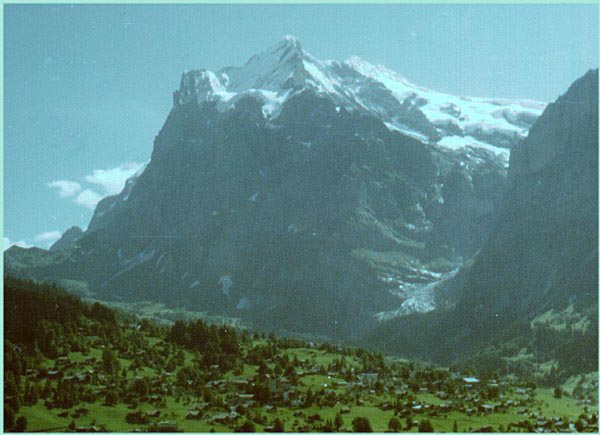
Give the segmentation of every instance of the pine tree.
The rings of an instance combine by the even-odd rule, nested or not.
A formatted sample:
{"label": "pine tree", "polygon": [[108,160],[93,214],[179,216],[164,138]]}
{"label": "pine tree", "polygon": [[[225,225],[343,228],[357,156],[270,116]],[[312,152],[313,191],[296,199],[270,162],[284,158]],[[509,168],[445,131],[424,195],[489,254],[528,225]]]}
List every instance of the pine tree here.
{"label": "pine tree", "polygon": [[10,430],[14,424],[15,417],[13,409],[10,406],[6,405],[4,407],[4,432],[6,432]]}
{"label": "pine tree", "polygon": [[277,418],[274,420],[273,427],[274,432],[280,433],[285,432],[285,430],[284,423],[278,418]]}
{"label": "pine tree", "polygon": [[434,432],[434,429],[431,423],[428,419],[424,419],[419,423],[418,430],[420,432]]}
{"label": "pine tree", "polygon": [[115,352],[111,349],[105,348],[102,354],[102,360],[103,368],[107,373],[112,374],[116,373],[119,368],[119,362]]}
{"label": "pine tree", "polygon": [[13,430],[15,432],[25,432],[25,431],[27,427],[27,418],[24,416],[19,416],[16,420]]}
{"label": "pine tree", "polygon": [[373,432],[369,419],[365,417],[357,417],[353,419],[352,423],[353,431],[356,432]]}
{"label": "pine tree", "polygon": [[392,417],[389,421],[388,424],[388,429],[393,432],[399,432],[401,429],[401,424],[400,420],[396,417]]}

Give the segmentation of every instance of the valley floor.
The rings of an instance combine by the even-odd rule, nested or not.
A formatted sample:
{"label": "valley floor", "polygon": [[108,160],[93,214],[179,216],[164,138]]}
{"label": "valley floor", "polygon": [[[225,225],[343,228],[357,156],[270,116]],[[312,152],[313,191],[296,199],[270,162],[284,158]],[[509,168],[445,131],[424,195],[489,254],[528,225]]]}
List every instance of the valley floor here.
{"label": "valley floor", "polygon": [[[105,430],[115,432],[158,430],[162,431],[177,430],[188,432],[234,432],[251,414],[256,432],[273,431],[274,419],[280,419],[286,431],[321,432],[328,419],[333,422],[339,413],[343,422],[335,431],[353,431],[352,421],[357,417],[367,417],[374,432],[386,432],[391,418],[397,415],[402,432],[419,432],[419,421],[428,419],[436,432],[467,431],[492,431],[542,429],[550,431],[575,431],[575,424],[588,409],[583,401],[570,397],[555,398],[552,389],[520,388],[515,384],[500,383],[497,397],[485,399],[487,388],[474,387],[463,391],[460,386],[462,379],[457,380],[459,392],[449,395],[444,394],[445,387],[438,388],[430,382],[419,382],[415,393],[402,381],[390,380],[374,391],[364,384],[347,382],[336,371],[328,372],[326,368],[342,356],[338,353],[308,348],[289,348],[282,351],[291,358],[297,357],[301,362],[308,362],[306,373],[300,374],[298,386],[273,386],[272,399],[263,404],[244,396],[245,388],[257,375],[258,365],[245,364],[242,374],[236,375],[230,370],[210,386],[223,403],[216,407],[206,403],[202,396],[178,392],[176,388],[176,375],[160,373],[154,368],[146,367],[133,371],[127,370],[129,383],[136,378],[146,379],[158,389],[173,388],[172,394],[160,394],[158,398],[151,391],[134,406],[119,402],[113,405],[107,405],[101,392],[106,389],[102,382],[97,385],[89,385],[92,395],[91,399],[70,408],[50,408],[40,400],[34,406],[23,406],[19,413],[28,419],[27,431],[52,432]],[[47,368],[63,372],[65,377],[100,371],[102,351],[100,347],[92,347],[87,355],[77,352],[70,353],[62,362],[48,360],[44,363]],[[284,399],[285,392],[293,390],[299,398],[305,398],[309,388],[318,396],[336,395],[329,403],[307,404],[299,400]],[[128,422],[127,416],[136,412],[148,415],[147,424]],[[147,337],[148,346],[160,347],[163,342],[155,337]],[[184,367],[193,365],[194,355],[186,350]],[[130,369],[132,359],[119,358],[120,367]],[[348,363],[360,369],[359,359],[349,358]],[[587,429],[597,431],[597,423],[590,423]],[[260,342],[253,342],[251,346],[259,346]],[[89,362],[93,357],[98,363]]]}
{"label": "valley floor", "polygon": [[488,432],[492,431],[539,432],[598,432],[597,393],[571,385],[572,390],[543,388],[510,376],[479,377],[474,372],[465,372],[387,357],[361,349],[314,343],[235,329],[228,325],[208,325],[200,320],[164,326],[97,304],[89,305],[71,295],[44,286],[31,290],[32,282],[8,282],[5,294],[5,353],[4,414],[5,430],[36,432],[235,432],[370,432]]}

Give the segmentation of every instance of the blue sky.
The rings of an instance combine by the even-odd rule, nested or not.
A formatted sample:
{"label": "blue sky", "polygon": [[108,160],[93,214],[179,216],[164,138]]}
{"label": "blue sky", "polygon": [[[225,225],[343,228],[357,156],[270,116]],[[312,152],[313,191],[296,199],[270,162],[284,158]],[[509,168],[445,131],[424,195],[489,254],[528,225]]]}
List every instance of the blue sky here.
{"label": "blue sky", "polygon": [[173,95],[183,70],[202,67],[210,69],[243,64],[250,56],[275,44],[286,33],[300,38],[304,49],[319,58],[344,60],[354,53],[372,63],[380,63],[431,89],[462,95],[553,100],[584,72],[598,65],[598,11],[596,5],[440,5],[5,5],[5,148],[5,242],[46,247],[71,225],[87,226],[96,200],[119,189],[125,178],[150,158],[153,140],[170,110]]}

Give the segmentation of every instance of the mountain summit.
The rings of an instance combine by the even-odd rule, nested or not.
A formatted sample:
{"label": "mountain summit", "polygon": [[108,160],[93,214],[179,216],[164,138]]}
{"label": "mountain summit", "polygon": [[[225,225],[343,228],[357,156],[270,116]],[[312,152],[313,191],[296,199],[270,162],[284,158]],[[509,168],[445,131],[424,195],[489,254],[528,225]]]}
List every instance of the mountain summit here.
{"label": "mountain summit", "polygon": [[214,101],[219,111],[230,109],[242,96],[252,95],[261,101],[265,116],[276,117],[282,104],[294,95],[308,89],[329,97],[338,105],[349,110],[366,111],[382,120],[388,128],[396,130],[422,141],[434,143],[452,149],[475,147],[487,149],[507,157],[506,149],[525,136],[529,128],[544,108],[545,104],[528,100],[512,100],[455,96],[433,91],[414,84],[402,76],[380,65],[375,66],[354,55],[342,63],[335,61],[322,61],[305,52],[297,38],[288,35],[271,48],[252,57],[242,67],[228,67],[215,72],[201,69],[183,73],[180,89],[174,93],[174,104],[184,104],[192,100],[200,102]]}

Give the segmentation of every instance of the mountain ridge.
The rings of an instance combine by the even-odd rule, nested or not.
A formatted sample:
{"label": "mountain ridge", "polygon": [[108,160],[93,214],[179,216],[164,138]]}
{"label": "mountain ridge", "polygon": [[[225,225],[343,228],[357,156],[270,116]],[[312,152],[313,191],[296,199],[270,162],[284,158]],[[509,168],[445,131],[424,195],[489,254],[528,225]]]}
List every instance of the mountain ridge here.
{"label": "mountain ridge", "polygon": [[265,116],[277,116],[280,105],[293,94],[306,88],[329,95],[338,104],[349,110],[366,110],[383,121],[391,129],[395,129],[425,142],[432,142],[451,149],[470,147],[483,147],[508,157],[503,149],[510,148],[511,143],[524,137],[528,128],[546,105],[530,100],[510,100],[495,98],[478,98],[443,94],[414,84],[402,76],[380,65],[372,65],[357,56],[352,56],[343,62],[332,60],[322,61],[307,53],[296,38],[288,35],[272,47],[252,57],[242,67],[229,67],[213,72],[204,69],[187,71],[183,74],[180,89],[174,92],[174,104],[183,104],[194,99],[198,101],[215,101],[219,110],[225,110],[242,96],[251,94],[262,101]]}

